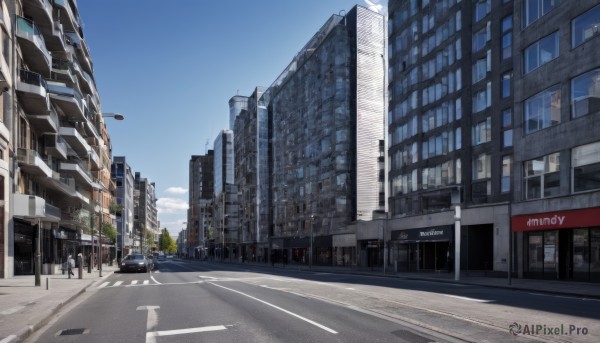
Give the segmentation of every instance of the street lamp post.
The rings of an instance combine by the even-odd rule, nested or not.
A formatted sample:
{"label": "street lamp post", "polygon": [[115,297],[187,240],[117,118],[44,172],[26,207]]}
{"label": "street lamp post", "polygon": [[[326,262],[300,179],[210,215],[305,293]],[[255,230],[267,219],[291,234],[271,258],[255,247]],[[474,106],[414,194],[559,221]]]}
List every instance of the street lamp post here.
{"label": "street lamp post", "polygon": [[309,268],[312,268],[313,262],[313,247],[314,229],[314,224],[315,214],[311,215],[311,226],[310,245],[309,264]]}

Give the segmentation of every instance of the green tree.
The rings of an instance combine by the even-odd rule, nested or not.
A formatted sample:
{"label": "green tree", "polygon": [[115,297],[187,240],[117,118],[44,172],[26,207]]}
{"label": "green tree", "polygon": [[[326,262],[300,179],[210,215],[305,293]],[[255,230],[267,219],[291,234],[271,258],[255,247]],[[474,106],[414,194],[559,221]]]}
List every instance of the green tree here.
{"label": "green tree", "polygon": [[152,247],[156,246],[155,245],[154,239],[154,235],[152,231],[147,229],[145,231],[145,238],[147,251],[152,251]]}
{"label": "green tree", "polygon": [[117,237],[117,231],[115,227],[110,223],[106,222],[103,223],[103,228],[102,233],[107,237],[113,242],[115,242]]}
{"label": "green tree", "polygon": [[169,232],[166,228],[162,228],[161,235],[159,239],[159,250],[169,254],[173,254],[177,252],[177,248],[176,243],[170,236]]}

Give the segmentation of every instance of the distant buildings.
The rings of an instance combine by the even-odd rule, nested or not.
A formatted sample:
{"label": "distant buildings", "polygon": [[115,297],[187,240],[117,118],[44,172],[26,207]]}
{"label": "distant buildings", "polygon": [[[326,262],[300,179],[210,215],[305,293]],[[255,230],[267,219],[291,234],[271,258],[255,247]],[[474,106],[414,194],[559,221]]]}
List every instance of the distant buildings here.
{"label": "distant buildings", "polygon": [[212,211],[214,192],[214,150],[208,150],[205,155],[195,155],[191,157],[189,164],[190,177],[189,178],[189,206],[187,220],[187,244],[186,248],[188,257],[203,258],[207,256],[209,243],[208,239],[210,230],[214,230],[212,215]]}

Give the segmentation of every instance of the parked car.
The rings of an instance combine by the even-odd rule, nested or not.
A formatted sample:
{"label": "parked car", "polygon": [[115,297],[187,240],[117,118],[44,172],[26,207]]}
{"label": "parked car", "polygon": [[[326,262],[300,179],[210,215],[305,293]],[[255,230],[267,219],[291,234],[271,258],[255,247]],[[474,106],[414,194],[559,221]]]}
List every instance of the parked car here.
{"label": "parked car", "polygon": [[144,255],[140,254],[128,254],[122,261],[120,267],[120,271],[123,272],[134,271],[138,272],[140,271],[145,272],[149,272],[151,269],[150,263]]}

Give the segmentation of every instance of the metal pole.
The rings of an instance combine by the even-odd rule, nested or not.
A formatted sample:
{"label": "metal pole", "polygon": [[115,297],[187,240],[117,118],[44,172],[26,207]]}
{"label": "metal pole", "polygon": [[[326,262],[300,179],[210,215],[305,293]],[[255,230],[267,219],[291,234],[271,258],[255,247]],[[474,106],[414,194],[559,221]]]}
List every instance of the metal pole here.
{"label": "metal pole", "polygon": [[38,220],[37,229],[36,245],[35,266],[35,286],[41,286],[41,220]]}
{"label": "metal pole", "polygon": [[311,229],[310,246],[310,250],[309,267],[312,268],[313,260],[313,246],[314,224],[314,216],[315,215],[311,216]]}
{"label": "metal pole", "polygon": [[100,196],[100,202],[99,229],[99,254],[98,258],[99,264],[99,277],[102,277],[102,256],[103,252],[102,249],[102,245],[103,215],[103,207],[102,196],[102,192],[99,192]]}
{"label": "metal pole", "polygon": [[460,280],[460,256],[461,234],[461,210],[460,205],[456,205],[455,210],[455,217],[454,215],[455,223],[455,279],[456,281]]}
{"label": "metal pole", "polygon": [[95,225],[94,221],[95,211],[95,202],[96,201],[92,202],[92,208],[90,217],[91,237],[91,250],[90,261],[88,267],[88,274],[89,272],[90,274],[94,267],[93,265],[95,261],[94,254],[95,245],[94,238],[94,233]]}
{"label": "metal pole", "polygon": [[384,248],[383,254],[384,252],[383,261],[384,265],[383,266],[383,272],[385,275],[386,271],[387,259],[388,256],[387,255],[388,251],[385,239],[385,228],[384,226],[386,222],[387,224],[387,219],[386,221],[382,223],[382,236],[383,250]]}
{"label": "metal pole", "polygon": [[511,203],[509,203],[508,206],[508,217],[509,223],[508,228],[509,239],[508,260],[507,258],[508,266],[507,270],[508,272],[508,285],[512,285],[512,272],[513,264],[512,260],[513,256],[513,235],[512,228],[511,207]]}

